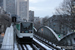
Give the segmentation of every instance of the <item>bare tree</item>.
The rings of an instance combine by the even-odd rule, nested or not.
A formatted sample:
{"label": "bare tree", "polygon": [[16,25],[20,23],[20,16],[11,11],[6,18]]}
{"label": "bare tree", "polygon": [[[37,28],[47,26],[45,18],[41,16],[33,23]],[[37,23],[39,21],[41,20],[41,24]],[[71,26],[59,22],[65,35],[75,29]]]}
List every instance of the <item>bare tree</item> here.
{"label": "bare tree", "polygon": [[[63,15],[67,14],[68,15],[66,20],[65,18],[67,17],[64,18],[63,16],[62,19],[60,19],[59,23],[61,23],[71,28],[73,28],[71,26],[75,25],[72,23],[74,23],[72,19],[70,19],[74,17],[71,17],[72,11],[71,13],[72,8],[71,10],[72,6],[71,3],[72,5],[71,1],[73,0],[63,0],[62,4],[57,8],[55,10],[55,14],[58,15]],[[65,21],[66,21],[66,22],[65,23]]]}
{"label": "bare tree", "polygon": [[5,32],[6,28],[10,26],[11,24],[11,20],[7,14],[0,14],[0,29],[1,31],[0,32]]}
{"label": "bare tree", "polygon": [[47,25],[48,24],[47,21],[49,17],[50,16],[45,16],[42,20],[43,25]]}
{"label": "bare tree", "polygon": [[71,0],[64,0],[61,5],[57,8],[55,10],[55,14],[60,14],[58,15],[66,14],[71,15]]}

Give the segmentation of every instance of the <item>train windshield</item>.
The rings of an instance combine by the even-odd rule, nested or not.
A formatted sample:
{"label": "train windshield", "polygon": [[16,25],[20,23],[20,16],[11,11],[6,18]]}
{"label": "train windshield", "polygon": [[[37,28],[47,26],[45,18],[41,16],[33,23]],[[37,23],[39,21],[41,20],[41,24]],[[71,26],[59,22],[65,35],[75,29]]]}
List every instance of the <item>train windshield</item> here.
{"label": "train windshield", "polygon": [[25,22],[21,23],[20,27],[21,25],[20,29],[20,33],[32,33],[33,31],[33,23],[32,23]]}

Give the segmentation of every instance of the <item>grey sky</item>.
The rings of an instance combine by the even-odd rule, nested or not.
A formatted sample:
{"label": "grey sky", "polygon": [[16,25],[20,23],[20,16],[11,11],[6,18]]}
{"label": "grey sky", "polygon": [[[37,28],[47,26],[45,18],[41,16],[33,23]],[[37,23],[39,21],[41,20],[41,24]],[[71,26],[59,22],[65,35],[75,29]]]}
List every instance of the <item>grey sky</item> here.
{"label": "grey sky", "polygon": [[39,15],[39,17],[52,16],[54,12],[56,7],[57,7],[61,4],[63,0],[29,0],[29,10],[35,11],[34,12],[34,16],[38,17]]}

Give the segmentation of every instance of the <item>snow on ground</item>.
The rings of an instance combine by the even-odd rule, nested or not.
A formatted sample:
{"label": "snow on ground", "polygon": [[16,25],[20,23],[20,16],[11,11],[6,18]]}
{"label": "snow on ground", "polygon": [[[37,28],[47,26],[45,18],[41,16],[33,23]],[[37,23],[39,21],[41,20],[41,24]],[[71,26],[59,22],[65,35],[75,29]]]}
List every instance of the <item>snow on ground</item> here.
{"label": "snow on ground", "polygon": [[29,50],[33,50],[31,46],[27,44],[26,46],[28,49]]}
{"label": "snow on ground", "polygon": [[15,44],[15,46],[14,50],[18,50],[17,44]]}
{"label": "snow on ground", "polygon": [[52,50],[52,49],[48,47],[42,43],[41,43],[37,40],[34,38],[32,39],[42,46],[47,50]]}
{"label": "snow on ground", "polygon": [[23,45],[24,49],[27,50],[25,46],[26,45]]}
{"label": "snow on ground", "polygon": [[1,49],[9,49],[13,50],[13,26],[11,24],[11,26],[7,28],[5,34],[2,45]]}

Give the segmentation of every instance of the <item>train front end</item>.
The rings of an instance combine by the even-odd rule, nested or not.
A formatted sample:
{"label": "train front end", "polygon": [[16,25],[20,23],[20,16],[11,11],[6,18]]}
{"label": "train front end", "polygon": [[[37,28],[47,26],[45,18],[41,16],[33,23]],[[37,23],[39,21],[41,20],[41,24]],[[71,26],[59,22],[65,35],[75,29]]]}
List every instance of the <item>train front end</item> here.
{"label": "train front end", "polygon": [[24,43],[22,44],[27,43],[32,43],[33,35],[33,23],[29,22],[20,22],[22,23],[18,23],[16,26],[17,30],[17,37],[16,35],[18,43]]}

